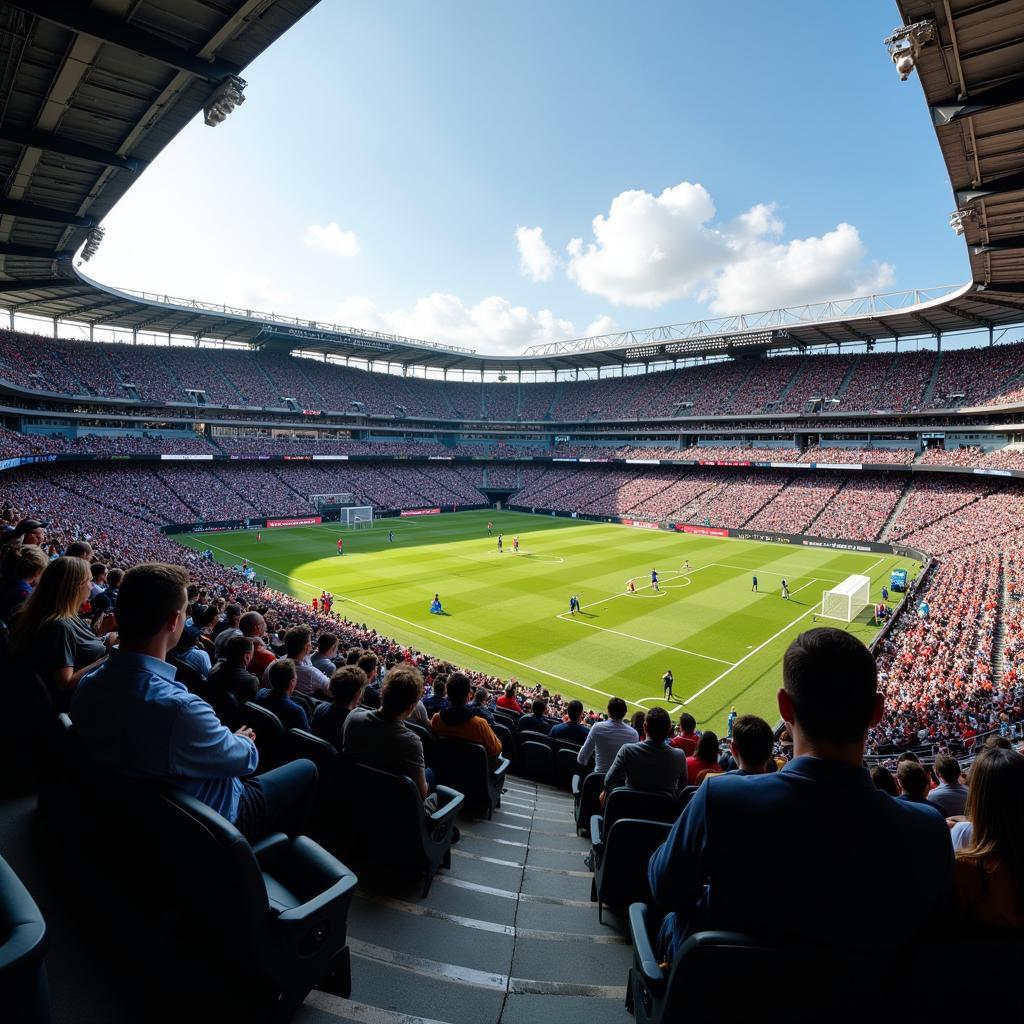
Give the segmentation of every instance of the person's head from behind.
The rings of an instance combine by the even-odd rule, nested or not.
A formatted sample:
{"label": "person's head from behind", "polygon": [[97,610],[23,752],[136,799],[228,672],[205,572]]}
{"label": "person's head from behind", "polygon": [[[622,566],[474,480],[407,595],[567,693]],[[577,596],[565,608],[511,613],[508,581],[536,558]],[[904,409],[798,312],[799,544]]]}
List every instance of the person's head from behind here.
{"label": "person's head from behind", "polygon": [[487,690],[482,686],[476,688],[473,697],[474,704],[478,707],[484,707],[488,705],[490,701],[490,696]]}
{"label": "person's head from behind", "polygon": [[351,710],[360,703],[363,691],[368,684],[368,680],[365,673],[355,665],[346,665],[335,670],[330,679],[329,688],[332,701],[337,708]]}
{"label": "person's head from behind", "polygon": [[122,570],[118,568],[108,569],[107,580],[108,590],[115,590],[119,589],[123,579],[124,574]]}
{"label": "person's head from behind", "polygon": [[266,623],[264,618],[259,612],[253,611],[248,611],[241,615],[238,621],[238,627],[241,631],[242,637],[255,638],[263,636],[266,631]]}
{"label": "person's head from behind", "polygon": [[620,721],[625,718],[628,709],[626,703],[623,699],[616,697],[612,697],[609,701],[607,708],[610,720]]}
{"label": "person's head from behind", "polygon": [[897,780],[904,795],[914,800],[925,800],[929,787],[928,774],[921,764],[914,761],[905,760],[899,763],[897,769]]}
{"label": "person's head from behind", "polygon": [[647,739],[657,743],[667,740],[672,730],[671,718],[666,710],[656,706],[647,712],[644,724]]}
{"label": "person's head from behind", "polygon": [[876,788],[894,797],[899,796],[899,788],[893,774],[886,768],[880,765],[873,768],[870,773],[872,781]]}
{"label": "person's head from behind", "polygon": [[362,649],[358,647],[354,647],[349,649],[346,655],[345,662],[348,665],[356,665],[359,659],[362,655],[364,653]]}
{"label": "person's head from behind", "polygon": [[955,758],[948,754],[941,754],[936,757],[934,766],[935,774],[939,780],[947,785],[956,785],[959,781],[961,774],[961,767],[959,761]]}
{"label": "person's head from behind", "polygon": [[736,718],[733,724],[733,732],[731,744],[731,751],[740,769],[750,774],[760,774],[766,772],[774,744],[774,735],[769,724],[758,716],[752,715],[743,715]]}
{"label": "person's head from behind", "polygon": [[957,856],[1005,865],[1016,883],[1018,914],[1024,906],[1024,756],[1012,749],[992,746],[983,748],[971,766],[965,814],[972,824],[972,845]]}
{"label": "person's head from behind", "polygon": [[9,580],[26,582],[34,586],[39,580],[49,564],[49,560],[42,548],[37,545],[30,544],[11,549],[4,561],[4,577]]}
{"label": "person's head from behind", "polygon": [[516,698],[517,686],[516,682],[512,681],[507,683],[504,688],[504,695],[508,698]]}
{"label": "person's head from behind", "polygon": [[534,716],[540,718],[546,714],[547,708],[547,704],[545,700],[541,698],[537,698],[532,702],[531,711]]}
{"label": "person's head from behind", "polygon": [[395,719],[405,719],[412,711],[423,694],[423,678],[418,669],[407,663],[400,663],[389,670],[384,679],[381,690],[381,712],[387,717]]}
{"label": "person's head from behind", "polygon": [[125,574],[120,590],[117,609],[118,630],[121,649],[143,652],[162,657],[177,644],[184,627],[187,603],[186,589],[188,580],[186,571],[179,566],[160,563],[144,563],[133,568]]}
{"label": "person's head from behind", "polygon": [[572,700],[567,704],[566,711],[569,722],[578,724],[582,719],[584,712],[584,708],[582,702],[578,700]]}
{"label": "person's head from behind", "polygon": [[860,762],[868,729],[881,721],[885,699],[877,691],[875,658],[861,641],[841,630],[823,626],[800,634],[787,649],[783,661],[783,688],[778,691],[779,711],[793,739],[796,755],[813,753],[817,756]]}
{"label": "person's head from behind", "polygon": [[287,658],[301,660],[311,651],[311,631],[308,625],[298,625],[290,628],[286,633],[284,639],[284,644]]}
{"label": "person's head from behind", "polygon": [[227,665],[233,668],[246,669],[251,661],[254,651],[254,643],[251,638],[243,636],[234,636],[224,644],[224,655]]}
{"label": "person's head from behind", "polygon": [[639,710],[631,716],[630,723],[641,739],[645,736],[645,713]]}
{"label": "person's head from behind", "polygon": [[703,733],[698,742],[695,752],[695,757],[702,761],[710,763],[717,763],[719,755],[719,743],[717,735],[713,732],[709,730]]}
{"label": "person's head from behind", "polygon": [[38,629],[50,621],[75,617],[79,609],[88,596],[91,584],[91,576],[88,565],[83,559],[65,557],[55,559],[49,563],[41,575],[38,583],[23,605],[12,626],[12,646],[17,651],[25,651],[34,643]]}
{"label": "person's head from behind", "polygon": [[363,652],[355,664],[365,673],[368,679],[372,682],[377,678],[379,662],[377,655],[371,652]]}
{"label": "person's head from behind", "polygon": [[434,697],[439,698],[445,698],[447,691],[447,676],[443,675],[440,675],[434,679],[432,686],[432,692]]}
{"label": "person's head from behind", "polygon": [[328,632],[321,632],[317,639],[317,652],[319,657],[332,658],[337,652],[339,640],[335,634]]}
{"label": "person's head from behind", "polygon": [[457,671],[449,675],[447,686],[448,699],[453,708],[463,707],[468,701],[471,688],[470,680],[464,673]]}
{"label": "person's head from behind", "polygon": [[91,545],[88,541],[80,540],[70,543],[65,552],[65,557],[76,558],[84,560],[87,564],[91,562],[93,554],[93,549]]}
{"label": "person's head from behind", "polygon": [[225,608],[225,619],[228,626],[233,628],[239,626],[239,622],[242,614],[242,609],[240,605],[232,602],[227,604]]}
{"label": "person's head from behind", "polygon": [[687,735],[692,735],[696,728],[696,719],[690,714],[684,711],[679,717],[678,721],[680,733]]}
{"label": "person's head from behind", "polygon": [[294,690],[297,680],[296,666],[294,660],[290,658],[281,658],[270,665],[268,672],[268,679],[271,690],[278,696],[289,696]]}

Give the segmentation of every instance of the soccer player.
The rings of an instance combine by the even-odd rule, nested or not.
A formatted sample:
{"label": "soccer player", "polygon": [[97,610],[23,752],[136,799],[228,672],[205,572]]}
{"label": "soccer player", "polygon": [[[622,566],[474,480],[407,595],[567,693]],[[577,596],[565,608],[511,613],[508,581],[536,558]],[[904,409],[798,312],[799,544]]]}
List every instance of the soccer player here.
{"label": "soccer player", "polygon": [[430,614],[442,614],[443,612],[441,603],[438,595],[436,592],[434,598],[430,606]]}
{"label": "soccer player", "polygon": [[487,528],[488,536],[492,536],[493,525],[493,521],[488,521]]}
{"label": "soccer player", "polygon": [[688,559],[684,561],[684,572],[688,572],[693,571]]}
{"label": "soccer player", "polygon": [[257,529],[257,533],[256,538],[258,544],[261,540],[261,531]]}
{"label": "soccer player", "polygon": [[656,569],[651,569],[651,585],[653,590],[657,592],[659,591],[659,581],[658,574]]}
{"label": "soccer player", "polygon": [[752,578],[752,592],[758,592],[758,579],[755,574]]}
{"label": "soccer player", "polygon": [[636,588],[635,579],[630,578],[627,582],[626,587],[627,593],[636,593]]}
{"label": "soccer player", "polygon": [[502,534],[498,533],[497,544],[498,552],[501,553],[503,552],[503,541]]}
{"label": "soccer player", "polygon": [[575,612],[580,610],[580,603],[577,595],[571,595],[569,604],[570,612],[575,617]]}
{"label": "soccer player", "polygon": [[674,700],[673,686],[674,678],[671,669],[668,669],[663,676],[664,694],[664,699],[669,700]]}
{"label": "soccer player", "polygon": [[389,543],[393,543],[394,537],[393,530],[389,529],[387,535]]}
{"label": "soccer player", "polygon": [[887,601],[889,597],[889,593],[887,587],[883,585],[881,592],[883,602]]}
{"label": "soccer player", "polygon": [[337,541],[337,555],[343,555],[343,540],[340,536]]}
{"label": "soccer player", "polygon": [[516,534],[513,539],[513,547],[514,553],[518,554],[519,546],[519,538]]}
{"label": "soccer player", "polygon": [[783,599],[788,600],[790,596],[788,584],[787,580],[784,577],[781,582],[781,592]]}

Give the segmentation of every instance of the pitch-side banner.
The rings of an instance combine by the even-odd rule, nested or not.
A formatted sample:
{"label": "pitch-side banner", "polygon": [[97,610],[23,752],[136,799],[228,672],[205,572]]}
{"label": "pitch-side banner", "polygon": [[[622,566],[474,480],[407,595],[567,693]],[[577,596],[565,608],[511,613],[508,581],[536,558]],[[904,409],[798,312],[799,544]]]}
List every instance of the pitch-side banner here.
{"label": "pitch-side banner", "polygon": [[429,508],[405,510],[401,511],[400,516],[405,517],[440,514],[442,510],[438,507],[433,508]]}
{"label": "pitch-side banner", "polygon": [[626,525],[635,528],[657,530],[660,528],[657,522],[646,521],[630,519],[625,519],[621,521]]}
{"label": "pitch-side banner", "polygon": [[322,523],[322,517],[317,516],[313,517],[292,518],[284,519],[268,519],[266,522],[266,528],[312,525],[317,525]]}
{"label": "pitch-side banner", "polygon": [[673,525],[677,531],[697,535],[717,537],[727,537],[731,534],[728,529],[677,523]]}

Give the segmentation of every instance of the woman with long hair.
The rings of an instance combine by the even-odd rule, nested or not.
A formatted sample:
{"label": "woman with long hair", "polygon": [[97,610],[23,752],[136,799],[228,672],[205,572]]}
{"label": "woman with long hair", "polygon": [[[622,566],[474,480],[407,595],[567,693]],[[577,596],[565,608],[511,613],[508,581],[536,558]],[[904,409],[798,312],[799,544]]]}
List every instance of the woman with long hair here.
{"label": "woman with long hair", "polygon": [[965,817],[970,821],[970,839],[956,852],[955,891],[957,908],[961,916],[976,923],[991,927],[1024,928],[1024,755],[999,745],[984,748],[971,767]]}
{"label": "woman with long hair", "polygon": [[694,755],[687,758],[687,771],[688,785],[699,785],[707,775],[721,773],[722,769],[718,763],[719,753],[719,741],[717,735],[708,729],[700,737]]}
{"label": "woman with long hair", "polygon": [[38,582],[12,623],[10,651],[15,656],[21,658],[39,672],[63,706],[83,675],[99,664],[118,637],[112,632],[100,639],[77,613],[88,598],[92,581],[89,563],[78,557],[60,557],[49,563]]}

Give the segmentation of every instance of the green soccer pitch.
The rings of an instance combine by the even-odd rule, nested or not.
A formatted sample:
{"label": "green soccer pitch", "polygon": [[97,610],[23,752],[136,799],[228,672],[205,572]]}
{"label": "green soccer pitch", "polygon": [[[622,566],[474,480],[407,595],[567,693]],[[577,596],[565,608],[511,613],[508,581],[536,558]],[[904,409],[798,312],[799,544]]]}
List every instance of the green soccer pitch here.
{"label": "green soccer pitch", "polygon": [[[916,571],[916,564],[902,558],[681,534],[521,513],[477,511],[376,521],[372,529],[340,530],[336,524],[263,530],[260,544],[254,530],[176,538],[230,565],[247,560],[270,585],[306,602],[326,588],[336,596],[334,611],[433,655],[505,678],[514,677],[584,701],[587,706],[603,709],[610,695],[623,696],[634,708],[662,705],[677,713],[686,707],[704,727],[723,730],[730,707],[777,722],[776,696],[782,654],[793,637],[813,625],[823,591],[855,573],[871,576],[873,601],[897,565]],[[852,624],[824,620],[870,641],[875,632],[868,609]],[[663,701],[662,676],[669,667],[674,675],[675,702]],[[435,591],[441,596],[444,615],[428,613]],[[569,597],[578,594],[583,612],[569,616]],[[650,588],[651,568],[660,572],[661,592]],[[779,590],[784,575],[792,597],[784,601]],[[344,538],[344,556],[335,553],[338,535]],[[511,541],[518,532],[521,551],[514,555]],[[628,579],[635,578],[637,593],[626,593]],[[758,576],[760,593],[750,591],[753,574]],[[504,536],[504,554],[497,551],[497,533]],[[487,520],[494,522],[494,536],[487,536]]]}

